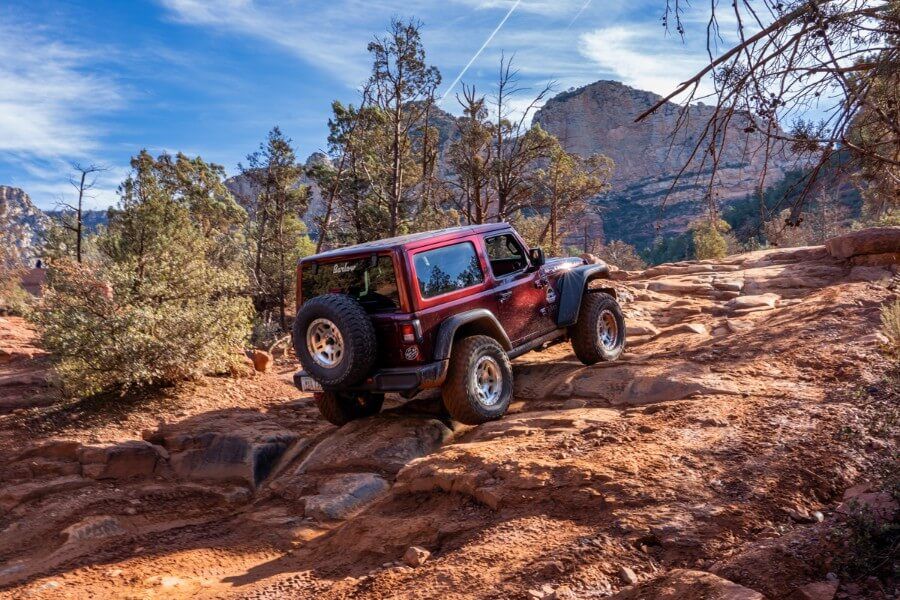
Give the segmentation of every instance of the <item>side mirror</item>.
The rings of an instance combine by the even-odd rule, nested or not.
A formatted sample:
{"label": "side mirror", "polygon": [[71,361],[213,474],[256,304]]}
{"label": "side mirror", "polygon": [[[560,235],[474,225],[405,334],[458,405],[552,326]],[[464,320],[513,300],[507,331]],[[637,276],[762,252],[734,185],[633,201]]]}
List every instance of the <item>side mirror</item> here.
{"label": "side mirror", "polygon": [[532,266],[536,268],[543,266],[545,263],[545,257],[544,252],[542,248],[537,247],[529,249],[529,256]]}

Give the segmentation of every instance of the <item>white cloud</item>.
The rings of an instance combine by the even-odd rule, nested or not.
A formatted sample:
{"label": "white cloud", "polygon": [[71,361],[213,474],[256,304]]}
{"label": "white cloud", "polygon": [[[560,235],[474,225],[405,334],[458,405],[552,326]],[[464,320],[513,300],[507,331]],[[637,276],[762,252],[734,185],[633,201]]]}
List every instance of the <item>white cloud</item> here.
{"label": "white cloud", "polygon": [[[550,17],[562,17],[570,19],[578,13],[579,9],[585,4],[585,0],[523,0],[517,10],[524,12]],[[516,0],[456,0],[457,3],[479,9],[498,9],[507,10],[514,4]]]}
{"label": "white cloud", "polygon": [[[0,163],[5,163],[21,174],[5,182],[24,188],[42,208],[51,208],[59,195],[66,192],[63,183],[71,170],[69,161],[98,162],[106,132],[100,120],[106,114],[125,105],[124,93],[116,81],[93,68],[100,53],[69,43],[63,43],[39,28],[34,27],[24,28],[0,21]],[[105,178],[98,182],[97,198],[92,201],[93,206],[106,206],[114,196],[116,184]]]}
{"label": "white cloud", "polygon": [[[687,46],[678,38],[664,36],[660,28],[646,25],[632,26],[614,26],[597,29],[581,35],[579,49],[582,55],[596,63],[601,70],[630,86],[664,95],[674,91],[679,84],[693,75],[709,63],[703,45],[705,40],[692,39]],[[711,84],[705,82],[700,89],[700,94],[712,92]]]}
{"label": "white cloud", "polygon": [[355,11],[346,7],[317,10],[294,3],[257,4],[252,0],[160,0],[161,4],[169,10],[174,20],[181,23],[211,27],[219,30],[247,35],[281,47],[298,56],[313,65],[324,69],[341,81],[352,86],[359,84],[366,76],[365,61],[359,61],[368,38],[360,43],[348,43],[346,36],[348,30],[347,25],[354,19],[366,14],[366,8],[362,7]]}
{"label": "white cloud", "polygon": [[64,156],[78,157],[85,156],[96,148],[101,134],[93,121],[97,115],[121,105],[123,97],[115,82],[101,75],[87,72],[84,67],[89,57],[88,51],[42,37],[41,32],[29,31],[26,36],[22,30],[0,23],[0,128],[0,151],[46,158]]}

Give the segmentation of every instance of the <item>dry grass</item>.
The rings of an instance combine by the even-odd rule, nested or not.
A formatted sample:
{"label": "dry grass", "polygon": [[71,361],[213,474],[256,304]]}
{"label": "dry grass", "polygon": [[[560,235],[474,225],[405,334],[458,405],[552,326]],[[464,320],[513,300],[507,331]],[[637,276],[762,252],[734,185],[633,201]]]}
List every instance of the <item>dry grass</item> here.
{"label": "dry grass", "polygon": [[882,334],[888,339],[884,344],[885,351],[895,360],[900,361],[900,297],[891,303],[886,303],[881,310]]}

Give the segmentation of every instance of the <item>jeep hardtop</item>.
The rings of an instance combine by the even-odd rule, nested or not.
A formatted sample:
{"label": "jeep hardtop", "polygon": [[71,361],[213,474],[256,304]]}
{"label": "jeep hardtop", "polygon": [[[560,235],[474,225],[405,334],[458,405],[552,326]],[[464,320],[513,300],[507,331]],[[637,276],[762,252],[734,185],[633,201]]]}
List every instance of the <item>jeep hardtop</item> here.
{"label": "jeep hardtop", "polygon": [[445,407],[454,419],[474,425],[503,416],[514,393],[511,358],[570,339],[576,356],[585,364],[616,360],[625,347],[625,322],[613,287],[589,286],[591,280],[610,277],[606,264],[587,264],[581,258],[545,258],[541,248],[528,248],[519,234],[507,223],[465,226],[401,236],[332,250],[300,259],[297,269],[297,313],[293,328],[293,345],[303,369],[294,375],[295,386],[313,393],[321,414],[337,426],[379,412],[387,391],[410,397],[427,388],[440,388]]}

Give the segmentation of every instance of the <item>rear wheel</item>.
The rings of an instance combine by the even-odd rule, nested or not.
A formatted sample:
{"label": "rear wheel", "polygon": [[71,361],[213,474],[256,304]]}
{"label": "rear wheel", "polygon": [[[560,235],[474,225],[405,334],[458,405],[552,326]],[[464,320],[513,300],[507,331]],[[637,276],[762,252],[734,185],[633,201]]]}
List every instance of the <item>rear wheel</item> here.
{"label": "rear wheel", "polygon": [[379,414],[384,401],[384,395],[367,392],[337,392],[327,391],[322,393],[315,393],[315,402],[321,414],[326,420],[335,425],[341,426],[351,421]]}
{"label": "rear wheel", "polygon": [[603,361],[615,361],[623,352],[625,345],[625,321],[620,307],[615,299],[607,293],[585,293],[579,313],[578,321],[570,330],[573,349],[578,359],[587,366]]}
{"label": "rear wheel", "polygon": [[454,419],[465,424],[478,424],[500,418],[506,411],[512,397],[513,385],[512,370],[506,353],[496,340],[487,336],[477,335],[460,339],[454,345],[446,379],[442,387],[442,395],[445,407]]}

